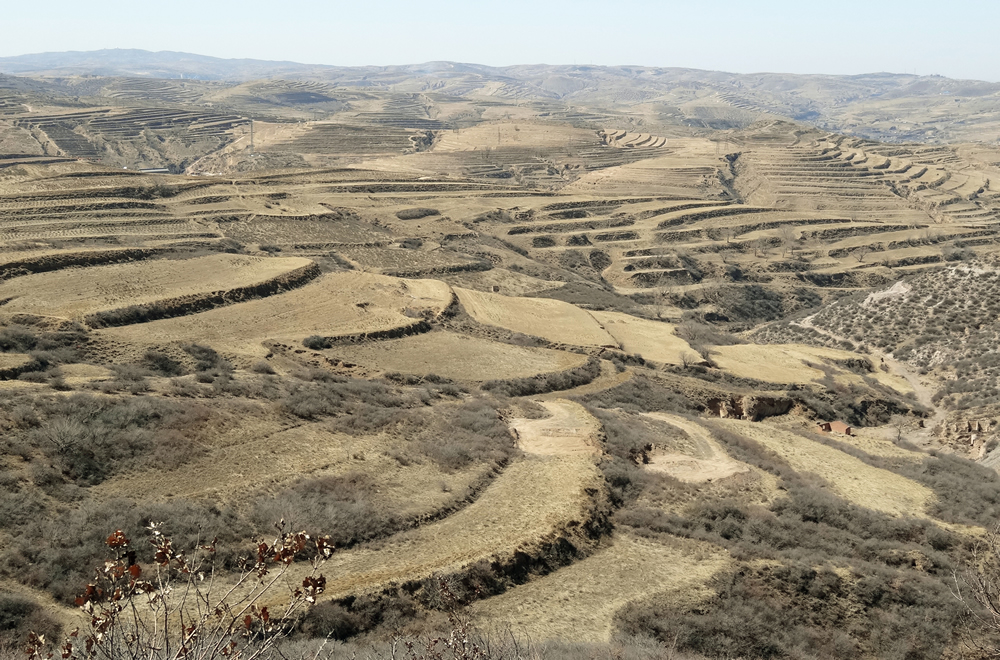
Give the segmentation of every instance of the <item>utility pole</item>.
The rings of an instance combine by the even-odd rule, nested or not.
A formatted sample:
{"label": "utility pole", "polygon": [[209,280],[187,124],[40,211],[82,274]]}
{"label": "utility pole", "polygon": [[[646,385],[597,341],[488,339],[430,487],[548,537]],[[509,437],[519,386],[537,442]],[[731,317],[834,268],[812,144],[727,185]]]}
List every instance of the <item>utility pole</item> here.
{"label": "utility pole", "polygon": [[253,124],[253,120],[251,117],[250,122],[250,151],[252,156],[254,149],[254,135]]}

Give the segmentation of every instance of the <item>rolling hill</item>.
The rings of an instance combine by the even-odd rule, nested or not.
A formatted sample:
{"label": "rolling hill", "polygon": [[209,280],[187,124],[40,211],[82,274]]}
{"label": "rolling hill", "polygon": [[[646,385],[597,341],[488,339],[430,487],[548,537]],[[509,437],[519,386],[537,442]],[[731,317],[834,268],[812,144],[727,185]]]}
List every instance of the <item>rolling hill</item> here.
{"label": "rolling hill", "polygon": [[[215,536],[213,585],[240,588],[240,553],[273,531],[275,522],[330,538],[324,594],[281,624],[285,656],[373,654],[399,634],[410,641],[453,631],[457,616],[494,648],[512,643],[540,657],[967,657],[968,609],[951,594],[955,578],[1000,514],[995,363],[1000,151],[974,121],[998,94],[990,85],[898,76],[794,77],[633,68],[431,66],[344,69],[135,53],[19,58],[17,75],[0,77],[0,559],[0,651],[14,649],[32,629],[53,639],[93,620],[72,605],[121,532],[133,540],[121,578],[156,569],[145,535],[151,522],[197,558]],[[915,143],[862,117],[872,106],[925,98]],[[255,603],[261,626],[310,575],[302,563],[292,563],[283,586]],[[923,131],[939,102],[969,123]],[[238,639],[251,647],[270,632]],[[109,77],[83,76],[100,65]]]}
{"label": "rolling hill", "polygon": [[[1000,96],[1000,83],[885,73],[846,76],[767,73],[738,74],[677,68],[531,65],[503,67],[448,62],[376,67],[344,67],[255,60],[232,60],[183,53],[134,50],[106,50],[87,52],[47,53],[0,58],[0,73],[47,78],[47,84],[66,93],[90,92],[95,81],[75,80],[81,76],[101,76],[133,80],[164,79],[225,82],[228,87],[260,79],[280,79],[346,88],[359,88],[407,94],[429,93],[437,96],[549,104],[558,109],[572,104],[581,118],[596,110],[646,114],[652,125],[684,125],[716,129],[742,128],[761,118],[785,117],[832,131],[880,141],[934,143],[968,141],[995,143],[1000,137],[1000,129],[995,118]],[[205,91],[213,87],[193,85],[193,89]]]}

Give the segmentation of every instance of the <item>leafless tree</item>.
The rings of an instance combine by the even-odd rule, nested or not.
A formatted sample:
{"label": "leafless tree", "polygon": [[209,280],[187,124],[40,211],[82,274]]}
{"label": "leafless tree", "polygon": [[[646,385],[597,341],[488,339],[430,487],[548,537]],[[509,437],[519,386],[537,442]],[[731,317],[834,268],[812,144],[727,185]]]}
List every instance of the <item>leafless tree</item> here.
{"label": "leafless tree", "polygon": [[666,291],[662,289],[657,289],[652,293],[653,306],[658,319],[662,321],[666,313],[666,311],[669,306],[669,297]]}
{"label": "leafless tree", "polygon": [[982,654],[978,657],[1000,657],[1000,647],[996,646],[996,637],[1000,632],[1000,523],[976,542],[963,570],[953,570],[953,594],[965,607],[973,623],[972,630],[979,629],[968,636],[967,643]]}
{"label": "leafless tree", "polygon": [[852,256],[861,264],[864,260],[864,259],[872,250],[870,246],[864,245],[857,248],[852,252]]}
{"label": "leafless tree", "polygon": [[905,440],[905,436],[908,431],[912,430],[913,426],[912,420],[908,416],[896,414],[891,417],[890,424],[894,432],[894,442],[898,444]]}
{"label": "leafless tree", "polygon": [[788,250],[792,249],[794,254],[794,246],[797,239],[797,233],[793,226],[784,224],[778,228],[778,235],[781,242],[782,250],[782,257],[786,256]]}
{"label": "leafless tree", "polygon": [[768,253],[770,245],[767,239],[763,237],[754,240],[754,253],[756,257],[762,257],[766,259],[768,258]]}
{"label": "leafless tree", "polygon": [[[334,550],[329,537],[315,537],[302,532],[285,532],[282,525],[272,543],[260,541],[251,555],[242,560],[240,573],[228,580],[215,572],[216,541],[190,548],[179,548],[153,523],[148,528],[153,561],[141,561],[139,549],[121,530],[113,532],[105,541],[112,555],[75,603],[86,613],[87,626],[73,632],[56,649],[40,635],[30,635],[25,655],[26,660],[49,660],[57,654],[67,660],[218,660],[225,658],[252,660],[267,657],[289,633],[296,613],[312,604],[325,589],[326,578],[317,572]],[[287,571],[300,555],[309,555],[308,567],[293,584],[286,579]]]}

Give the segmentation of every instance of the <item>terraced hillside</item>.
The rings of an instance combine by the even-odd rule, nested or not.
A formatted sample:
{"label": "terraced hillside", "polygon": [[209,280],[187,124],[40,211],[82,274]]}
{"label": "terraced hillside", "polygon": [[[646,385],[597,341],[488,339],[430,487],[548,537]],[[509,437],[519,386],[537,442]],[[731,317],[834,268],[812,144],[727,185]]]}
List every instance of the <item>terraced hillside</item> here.
{"label": "terraced hillside", "polygon": [[795,142],[776,140],[777,135],[753,134],[751,145],[761,142],[768,146],[752,147],[749,158],[737,163],[739,185],[744,198],[758,202],[769,200],[781,205],[793,204],[806,208],[842,207],[858,214],[882,218],[906,220],[910,211],[922,211],[942,223],[996,220],[996,210],[989,188],[989,172],[962,160],[954,149],[910,145],[891,146],[840,136],[813,136],[807,142],[797,135]]}
{"label": "terraced hillside", "polygon": [[177,172],[187,167],[184,162],[231,141],[235,130],[247,124],[247,120],[237,116],[176,109],[144,108],[132,110],[103,109],[81,112],[61,112],[57,114],[34,113],[10,115],[10,125],[28,132],[46,155],[88,160],[136,168],[155,168],[173,166]]}
{"label": "terraced hillside", "polygon": [[883,360],[901,364],[927,404],[940,406],[940,412],[928,430],[936,438],[977,459],[986,459],[995,448],[997,397],[994,359],[996,334],[994,306],[997,272],[995,255],[907,278],[881,290],[845,299],[808,316],[763,327],[754,333],[757,341],[800,341],[816,345],[865,346],[884,355]]}
{"label": "terraced hillside", "polygon": [[[528,275],[543,280],[590,282],[630,297],[653,314],[658,306],[676,318],[686,311],[739,324],[771,319],[850,289],[892,282],[900,271],[908,272],[993,249],[995,208],[988,184],[989,169],[954,150],[891,147],[801,130],[782,122],[765,123],[729,140],[740,151],[716,155],[720,142],[696,138],[667,138],[552,126],[542,122],[503,122],[453,131],[433,131],[327,123],[269,131],[264,124],[260,158],[298,157],[300,164],[340,164],[295,176],[266,173],[225,186],[212,180],[188,179],[174,190],[152,191],[140,199],[114,194],[114,177],[127,189],[125,174],[104,173],[92,182],[86,205],[52,198],[52,192],[0,202],[7,212],[7,240],[23,242],[42,238],[32,220],[44,214],[50,235],[99,242],[106,216],[126,214],[131,233],[187,240],[229,237],[316,257],[316,248],[340,246],[336,257],[357,267],[402,276],[505,269],[526,257],[533,262]],[[367,193],[365,217],[421,242],[397,243],[364,226],[356,238],[345,239],[346,219],[332,231],[306,218],[343,206],[356,207],[359,193]],[[405,194],[413,206],[438,211],[424,224],[394,217],[405,205],[391,196]],[[485,233],[509,245],[498,252],[467,251],[461,242]],[[290,222],[296,224],[297,239],[283,246],[277,239]],[[249,158],[237,147],[223,158]],[[922,179],[933,172],[939,185],[927,186]],[[89,118],[90,124],[113,120],[106,114]],[[76,214],[86,220],[61,224],[59,220]],[[223,162],[202,159],[207,170]]]}
{"label": "terraced hillside", "polygon": [[[103,540],[116,528],[138,539],[149,521],[163,520],[180,548],[219,535],[219,585],[235,580],[236,548],[271,531],[276,520],[332,537],[325,594],[294,623],[296,654],[328,637],[364,646],[396,634],[434,634],[454,599],[480,627],[491,621],[531,636],[538,650],[593,657],[667,648],[701,658],[771,656],[960,658],[963,609],[948,589],[974,542],[1000,513],[1000,477],[991,469],[950,455],[956,447],[995,463],[989,291],[993,291],[996,213],[990,148],[878,144],[772,119],[735,130],[721,100],[686,108],[702,127],[639,121],[600,106],[567,106],[555,91],[542,103],[512,82],[488,98],[414,89],[347,89],[318,82],[207,83],[118,79],[72,82],[85,92],[144,107],[27,108],[0,117],[2,144],[23,145],[0,158],[0,583],[24,614],[10,629],[44,623],[51,638],[79,623],[70,605],[104,555]],[[136,173],[113,158],[177,158],[187,146],[188,174]],[[817,420],[854,426],[853,435],[820,432]],[[243,112],[255,102],[254,144]]]}
{"label": "terraced hillside", "polygon": [[208,83],[201,81],[183,81],[153,78],[140,78],[136,77],[112,79],[101,90],[102,95],[114,99],[139,101],[144,103],[157,102],[175,104],[196,103],[204,98],[207,92],[223,85]]}
{"label": "terraced hillside", "polygon": [[[0,70],[20,76],[42,75],[44,84],[17,83],[17,89],[73,97],[117,96],[133,102],[142,91],[158,102],[200,102],[248,104],[272,114],[302,118],[325,103],[309,96],[283,101],[263,92],[241,100],[247,87],[262,79],[288,81],[292,84],[329,86],[381,100],[386,93],[397,96],[388,107],[365,109],[391,121],[434,122],[443,118],[424,113],[427,103],[440,104],[446,98],[467,104],[459,113],[465,122],[480,111],[468,104],[532,104],[562,121],[582,123],[617,114],[632,116],[643,114],[665,124],[724,130],[743,128],[758,120],[780,117],[808,123],[821,128],[887,142],[951,143],[996,140],[998,86],[994,83],[905,74],[880,73],[852,76],[768,74],[737,74],[679,68],[521,65],[501,68],[451,62],[379,67],[336,67],[277,62],[223,60],[194,55],[115,50],[90,53],[47,54],[0,59]],[[147,82],[160,77],[167,82]],[[99,78],[111,74],[120,78]]]}

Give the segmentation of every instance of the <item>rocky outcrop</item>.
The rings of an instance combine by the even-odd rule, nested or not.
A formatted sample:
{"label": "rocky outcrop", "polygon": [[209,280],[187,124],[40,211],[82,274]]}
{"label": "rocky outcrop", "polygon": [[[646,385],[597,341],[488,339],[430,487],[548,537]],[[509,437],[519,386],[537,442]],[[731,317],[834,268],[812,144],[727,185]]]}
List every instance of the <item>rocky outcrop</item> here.
{"label": "rocky outcrop", "polygon": [[761,397],[753,395],[736,395],[726,398],[712,398],[707,403],[708,410],[722,418],[743,419],[753,421],[759,421],[764,418],[786,414],[792,409],[794,403],[790,398],[776,397]]}

